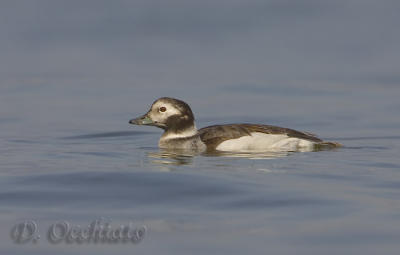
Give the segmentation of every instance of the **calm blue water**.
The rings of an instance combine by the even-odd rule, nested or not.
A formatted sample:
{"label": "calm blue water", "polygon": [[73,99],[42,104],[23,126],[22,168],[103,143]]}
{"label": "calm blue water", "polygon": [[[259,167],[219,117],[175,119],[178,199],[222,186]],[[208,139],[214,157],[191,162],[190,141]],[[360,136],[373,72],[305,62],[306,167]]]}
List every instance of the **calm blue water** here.
{"label": "calm blue water", "polygon": [[[400,247],[400,98],[399,3],[395,1],[259,1],[171,1],[3,1],[0,5],[0,57],[0,254],[71,254],[161,254],[397,254]],[[165,153],[156,147],[162,130],[129,125],[127,120],[145,113],[152,102],[160,96],[171,96],[185,100],[192,106],[199,127],[221,123],[248,122],[272,124],[316,133],[325,139],[342,143],[345,147],[332,151],[284,154],[197,156]],[[99,218],[111,219],[113,227],[131,222],[136,226],[146,226],[146,235],[139,244],[51,244],[45,239],[49,225],[66,220],[72,225],[86,225]],[[14,244],[10,236],[11,227],[25,220],[35,220],[42,238],[37,243]]]}

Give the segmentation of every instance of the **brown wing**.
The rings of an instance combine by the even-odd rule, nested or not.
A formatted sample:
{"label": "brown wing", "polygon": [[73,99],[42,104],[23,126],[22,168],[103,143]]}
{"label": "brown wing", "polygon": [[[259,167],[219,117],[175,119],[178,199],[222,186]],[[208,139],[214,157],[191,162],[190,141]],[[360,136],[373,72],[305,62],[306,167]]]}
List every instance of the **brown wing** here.
{"label": "brown wing", "polygon": [[221,143],[229,139],[235,139],[240,137],[245,136],[251,135],[252,132],[259,132],[267,134],[285,134],[289,136],[312,141],[317,142],[322,142],[322,140],[315,136],[309,133],[302,132],[291,129],[268,125],[248,124],[236,124],[216,125],[203,128],[199,130],[199,134],[202,141],[206,144],[208,149],[214,149]]}

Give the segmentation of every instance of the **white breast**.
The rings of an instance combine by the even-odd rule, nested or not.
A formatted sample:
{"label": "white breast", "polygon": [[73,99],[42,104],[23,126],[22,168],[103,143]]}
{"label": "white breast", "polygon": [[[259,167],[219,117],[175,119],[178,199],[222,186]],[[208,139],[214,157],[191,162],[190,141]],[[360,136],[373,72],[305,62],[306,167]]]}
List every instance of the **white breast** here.
{"label": "white breast", "polygon": [[290,151],[312,151],[314,147],[314,142],[285,135],[281,134],[277,135],[271,134],[267,134],[258,132],[254,132],[249,136],[245,136],[238,138],[225,141],[218,145],[215,149],[222,151],[263,151],[267,150]]}
{"label": "white breast", "polygon": [[197,134],[197,131],[195,127],[193,129],[185,130],[184,132],[180,133],[166,133],[162,135],[161,139],[164,140],[180,138],[187,138],[193,136]]}

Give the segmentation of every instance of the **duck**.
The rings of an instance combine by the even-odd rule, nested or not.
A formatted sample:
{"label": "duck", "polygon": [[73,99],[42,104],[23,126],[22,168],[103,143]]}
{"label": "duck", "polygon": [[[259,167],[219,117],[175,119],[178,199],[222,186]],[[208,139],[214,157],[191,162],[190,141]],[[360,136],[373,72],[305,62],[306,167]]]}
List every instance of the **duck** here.
{"label": "duck", "polygon": [[165,130],[159,140],[158,146],[163,149],[169,149],[192,150],[200,152],[208,152],[212,151],[229,152],[296,151],[312,151],[327,148],[334,148],[342,146],[340,143],[324,141],[311,133],[298,131],[293,129],[276,126],[261,124],[251,124],[247,123],[214,125],[198,129],[196,128],[194,115],[189,105],[185,102],[181,100],[169,97],[163,97],[154,101],[147,113],[139,117],[130,120],[129,124],[139,125],[154,126]]}

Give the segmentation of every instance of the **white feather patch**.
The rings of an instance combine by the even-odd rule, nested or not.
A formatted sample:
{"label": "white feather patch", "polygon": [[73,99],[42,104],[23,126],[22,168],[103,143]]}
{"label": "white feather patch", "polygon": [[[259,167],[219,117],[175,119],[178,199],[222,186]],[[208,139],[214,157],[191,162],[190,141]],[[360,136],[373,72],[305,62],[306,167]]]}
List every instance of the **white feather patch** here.
{"label": "white feather patch", "polygon": [[267,150],[290,151],[311,151],[313,148],[315,143],[311,141],[306,140],[288,136],[283,134],[267,134],[259,132],[254,132],[249,136],[244,136],[239,138],[227,140],[218,145],[215,149],[222,151],[258,151]]}
{"label": "white feather patch", "polygon": [[180,115],[181,113],[177,108],[176,110],[175,106],[169,103],[161,101],[157,102],[156,102],[152,107],[153,110],[157,112],[160,107],[166,107],[166,112],[160,112],[160,114],[168,116],[176,115],[176,114]]}
{"label": "white feather patch", "polygon": [[193,136],[197,134],[197,130],[195,126],[193,128],[186,130],[180,133],[167,133],[160,138],[164,140],[171,139],[180,138],[184,138]]}

